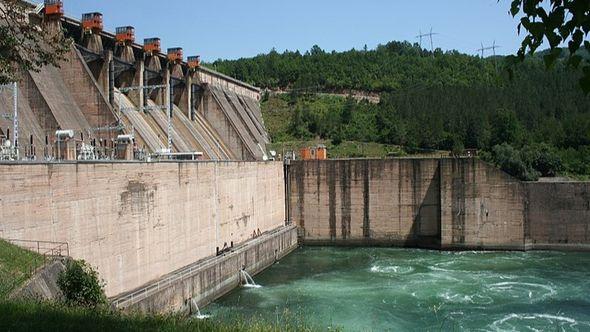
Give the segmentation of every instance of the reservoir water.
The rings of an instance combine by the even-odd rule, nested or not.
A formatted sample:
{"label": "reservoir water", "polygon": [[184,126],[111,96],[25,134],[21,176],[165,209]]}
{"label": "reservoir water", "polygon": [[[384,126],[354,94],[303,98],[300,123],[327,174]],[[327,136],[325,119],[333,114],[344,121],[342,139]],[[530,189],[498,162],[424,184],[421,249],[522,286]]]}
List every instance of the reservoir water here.
{"label": "reservoir water", "polygon": [[335,327],[348,331],[443,331],[447,330],[492,331],[590,331],[590,253],[532,252],[445,252],[399,249],[305,248],[297,251],[253,279],[262,288],[240,288],[209,306],[206,311],[218,317],[234,314],[280,323],[286,317],[295,317],[323,329]]}

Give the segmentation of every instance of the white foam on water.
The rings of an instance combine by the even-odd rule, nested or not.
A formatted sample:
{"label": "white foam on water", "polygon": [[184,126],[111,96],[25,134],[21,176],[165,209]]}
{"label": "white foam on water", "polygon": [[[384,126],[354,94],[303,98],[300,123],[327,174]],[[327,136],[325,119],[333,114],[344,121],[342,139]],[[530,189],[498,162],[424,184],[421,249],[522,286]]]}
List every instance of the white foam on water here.
{"label": "white foam on water", "polygon": [[256,289],[261,288],[263,287],[261,285],[253,284],[245,284],[241,286],[244,288],[252,288]]}
{"label": "white foam on water", "polygon": [[567,330],[578,331],[582,331],[578,328],[582,328],[585,330],[590,327],[590,323],[586,322],[579,322],[572,318],[564,316],[548,314],[540,314],[536,313],[532,314],[517,314],[513,313],[495,321],[489,326],[494,331],[518,331],[523,330],[510,323],[528,322],[527,328],[531,331],[542,331],[553,330],[564,331],[567,326]]}
{"label": "white foam on water", "polygon": [[453,303],[473,304],[480,305],[484,305],[491,304],[495,301],[490,297],[477,294],[472,295],[460,294],[454,294],[448,291],[438,295],[438,296],[448,302]]}
{"label": "white foam on water", "polygon": [[534,283],[518,282],[501,282],[499,283],[495,283],[488,286],[491,291],[502,294],[502,296],[510,296],[514,298],[528,298],[532,300],[538,299],[542,300],[557,294],[557,291],[552,287],[548,285]]}
{"label": "white foam on water", "polygon": [[371,272],[376,273],[385,273],[404,274],[408,274],[414,271],[414,268],[411,266],[397,266],[395,265],[391,266],[387,266],[373,265],[370,269]]}

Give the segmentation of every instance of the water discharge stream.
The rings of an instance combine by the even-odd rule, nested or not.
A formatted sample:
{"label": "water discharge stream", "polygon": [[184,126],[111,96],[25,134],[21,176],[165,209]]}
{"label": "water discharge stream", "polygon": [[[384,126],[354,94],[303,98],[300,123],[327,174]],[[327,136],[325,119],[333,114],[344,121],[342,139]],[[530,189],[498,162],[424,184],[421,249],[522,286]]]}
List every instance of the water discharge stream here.
{"label": "water discharge stream", "polygon": [[342,328],[346,331],[440,331],[444,330],[497,331],[590,331],[590,253],[533,252],[529,253],[469,252],[444,252],[397,249],[306,248],[297,251],[256,278],[264,288],[240,288],[207,308],[217,318],[236,311],[247,317],[262,317],[272,322],[277,320],[277,313],[294,313],[307,321],[323,328],[333,326]]}

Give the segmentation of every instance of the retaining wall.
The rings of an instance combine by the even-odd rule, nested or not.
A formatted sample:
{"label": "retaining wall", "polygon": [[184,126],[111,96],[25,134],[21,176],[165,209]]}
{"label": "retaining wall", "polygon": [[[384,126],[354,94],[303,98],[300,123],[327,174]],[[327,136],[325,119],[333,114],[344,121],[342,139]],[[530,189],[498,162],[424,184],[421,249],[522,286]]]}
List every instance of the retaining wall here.
{"label": "retaining wall", "polygon": [[290,218],[299,225],[306,244],[358,244],[415,246],[419,245],[436,246],[440,238],[440,230],[438,222],[440,210],[438,159],[391,159],[389,160],[353,160],[303,161],[293,162],[289,168],[290,190]]}
{"label": "retaining wall", "polygon": [[[231,252],[215,257],[208,258],[173,273],[157,282],[126,296],[114,300],[114,304],[123,310],[155,313],[178,312],[194,312],[195,308],[191,306],[191,299],[201,308],[239,286],[241,276],[240,271],[243,267],[252,276],[262,271],[297,248],[297,231],[295,226],[284,226],[245,243]],[[167,279],[172,281],[167,283]]]}
{"label": "retaining wall", "polygon": [[557,183],[535,183],[524,183],[525,195],[525,203],[527,207],[527,214],[525,228],[526,244],[528,249],[590,250],[590,183],[571,182]]}
{"label": "retaining wall", "polygon": [[289,168],[288,195],[288,216],[299,226],[301,239],[307,244],[414,246],[445,249],[477,249],[500,250],[553,249],[590,250],[590,183],[523,183],[479,159],[447,159],[334,160],[324,161],[294,161]]}
{"label": "retaining wall", "polygon": [[201,259],[215,255],[217,247],[241,243],[251,238],[253,230],[270,231],[285,224],[283,165],[279,162],[203,162],[199,163],[91,163],[49,164],[0,164],[0,238],[68,242],[72,257],[85,260],[97,267],[101,277],[105,279],[107,296],[112,296],[129,291]]}

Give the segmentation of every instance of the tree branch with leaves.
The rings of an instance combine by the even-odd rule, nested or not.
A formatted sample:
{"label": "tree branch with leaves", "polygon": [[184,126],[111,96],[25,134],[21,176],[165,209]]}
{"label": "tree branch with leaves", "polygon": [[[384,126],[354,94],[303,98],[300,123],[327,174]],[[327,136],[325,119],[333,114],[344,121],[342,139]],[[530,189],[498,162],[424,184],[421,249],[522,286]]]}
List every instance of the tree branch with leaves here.
{"label": "tree branch with leaves", "polygon": [[[523,61],[526,55],[533,54],[546,40],[550,47],[550,52],[543,57],[547,67],[551,68],[560,57],[565,56],[569,67],[582,69],[583,76],[580,80],[580,84],[585,93],[590,93],[590,59],[587,55],[590,50],[590,43],[587,39],[590,28],[590,0],[512,0],[510,14],[514,17],[520,17],[518,28],[519,35],[524,29],[526,33],[517,55],[513,59]],[[562,43],[567,43],[568,53],[561,47]],[[581,53],[582,48],[587,52],[586,54]]]}
{"label": "tree branch with leaves", "polygon": [[17,80],[21,71],[39,71],[43,66],[52,65],[59,67],[59,63],[65,60],[66,53],[70,51],[72,41],[60,32],[47,31],[31,21],[30,17],[32,9],[31,5],[19,0],[0,0],[0,85]]}

